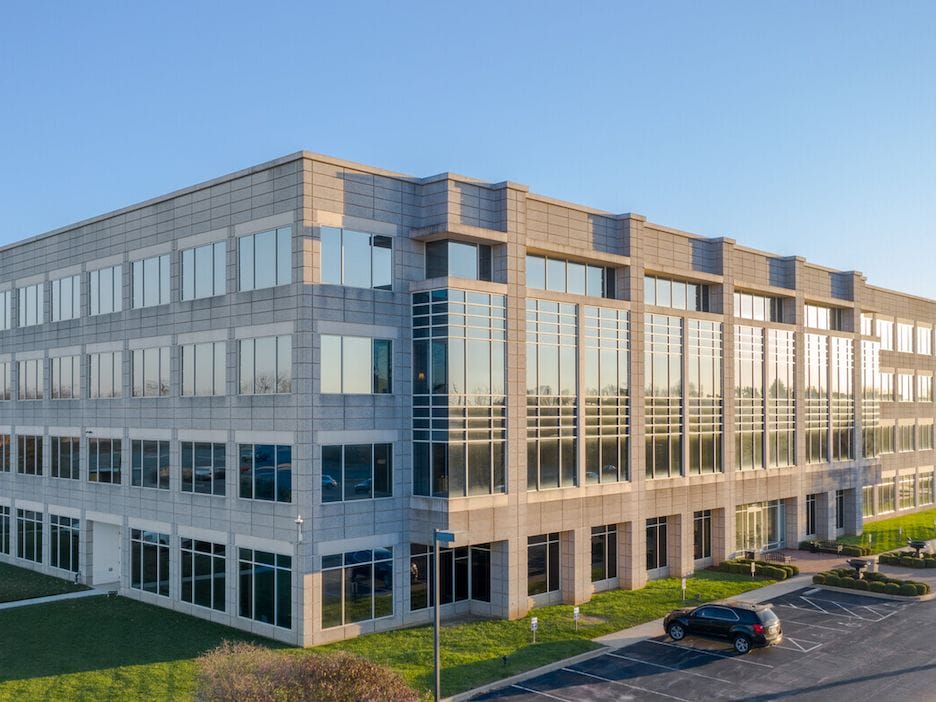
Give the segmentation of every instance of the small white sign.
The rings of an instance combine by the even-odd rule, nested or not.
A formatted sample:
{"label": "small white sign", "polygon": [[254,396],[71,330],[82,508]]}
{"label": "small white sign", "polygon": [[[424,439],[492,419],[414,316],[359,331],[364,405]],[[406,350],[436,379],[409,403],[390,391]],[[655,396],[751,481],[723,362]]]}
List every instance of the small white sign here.
{"label": "small white sign", "polygon": [[538,628],[538,619],[537,617],[533,617],[532,616],[530,625],[531,627],[531,631],[535,632]]}
{"label": "small white sign", "polygon": [[686,577],[682,577],[681,582],[681,588],[684,592],[687,588],[687,581]]}
{"label": "small white sign", "polygon": [[752,561],[750,565],[750,568],[751,576],[754,577],[756,573],[756,566],[754,561]]}
{"label": "small white sign", "polygon": [[573,617],[575,621],[578,621],[580,617],[580,608],[576,605],[573,610]]}

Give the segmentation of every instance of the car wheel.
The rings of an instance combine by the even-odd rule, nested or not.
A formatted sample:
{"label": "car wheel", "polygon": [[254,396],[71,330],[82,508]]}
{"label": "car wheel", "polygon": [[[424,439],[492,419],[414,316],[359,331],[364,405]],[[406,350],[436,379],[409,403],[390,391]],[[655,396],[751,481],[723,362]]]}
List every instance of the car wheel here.
{"label": "car wheel", "polygon": [[677,623],[671,623],[668,629],[668,633],[671,639],[678,641],[682,640],[685,636],[685,629],[681,624]]}
{"label": "car wheel", "polygon": [[746,636],[740,635],[734,638],[732,642],[736,652],[740,654],[745,654],[750,650],[751,646],[750,640]]}

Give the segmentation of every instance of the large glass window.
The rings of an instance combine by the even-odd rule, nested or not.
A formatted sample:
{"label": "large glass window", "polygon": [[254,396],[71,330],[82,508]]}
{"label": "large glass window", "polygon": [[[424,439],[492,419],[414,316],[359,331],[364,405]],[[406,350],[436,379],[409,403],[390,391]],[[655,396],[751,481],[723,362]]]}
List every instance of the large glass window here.
{"label": "large glass window", "polygon": [[831,421],[831,461],[846,461],[854,458],[854,439],[855,425],[853,375],[854,368],[852,340],[848,338],[830,337],[831,381],[830,385]]}
{"label": "large glass window", "polygon": [[914,382],[912,373],[896,373],[895,378],[896,402],[914,402],[913,388]]}
{"label": "large glass window", "polygon": [[94,399],[105,399],[116,398],[122,396],[123,370],[123,355],[121,351],[113,351],[89,354],[89,398]]}
{"label": "large glass window", "polygon": [[170,392],[170,346],[132,350],[132,375],[133,379],[132,392],[132,397],[147,397],[168,396]]}
{"label": "large glass window", "polygon": [[11,399],[12,395],[12,381],[11,372],[12,364],[9,362],[0,362],[0,401],[7,401]]}
{"label": "large glass window", "polygon": [[76,480],[80,478],[80,437],[71,437],[51,436],[50,441],[51,456],[50,465],[51,477],[56,478]]}
{"label": "large glass window", "polygon": [[51,321],[55,322],[80,318],[80,275],[74,275],[51,281]]}
{"label": "large glass window", "polygon": [[89,272],[90,315],[105,314],[122,311],[122,267],[118,265]]}
{"label": "large glass window", "polygon": [[79,572],[79,519],[50,514],[50,564],[53,568],[57,568],[76,573]]}
{"label": "large glass window", "polygon": [[735,550],[740,551],[760,551],[781,548],[785,545],[784,531],[785,525],[783,501],[778,500],[773,501],[744,504],[736,506],[736,535]]}
{"label": "large glass window", "polygon": [[917,502],[920,505],[928,505],[934,503],[934,474],[933,470],[918,473],[918,479]]}
{"label": "large glass window", "polygon": [[806,534],[809,536],[814,536],[817,532],[817,494],[808,494],[806,497]]}
{"label": "large glass window", "polygon": [[881,350],[893,351],[894,347],[894,322],[889,320],[876,319],[876,333],[880,340],[880,346]]}
{"label": "large glass window", "polygon": [[896,336],[897,352],[913,353],[914,328],[913,324],[898,322],[896,325]]}
{"label": "large glass window", "polygon": [[828,336],[805,333],[806,359],[805,376],[806,414],[806,463],[828,462],[829,458],[829,408],[828,385],[829,372],[828,353]]}
{"label": "large glass window", "polygon": [[929,450],[933,449],[933,431],[934,423],[931,418],[930,420],[919,420],[917,426],[916,447],[918,451]]}
{"label": "large glass window", "polygon": [[226,562],[226,545],[186,538],[181,538],[180,549],[181,573],[181,601],[223,612],[226,608],[225,576]]}
{"label": "large glass window", "polygon": [[668,562],[667,553],[667,522],[666,517],[651,518],[646,520],[646,566],[648,571],[656,570],[667,566]]}
{"label": "large glass window", "polygon": [[12,439],[11,434],[0,434],[0,472],[11,472],[11,461]]}
{"label": "large glass window", "polygon": [[545,534],[528,537],[528,554],[527,558],[528,572],[528,595],[532,596],[548,592],[560,591],[560,537],[558,532]]}
{"label": "large glass window", "polygon": [[34,511],[21,509],[17,509],[17,556],[22,559],[37,563],[42,563],[43,513]]}
{"label": "large glass window", "polygon": [[804,307],[804,323],[806,327],[814,329],[844,331],[844,310],[840,308],[831,308],[817,305],[807,304]]}
{"label": "large glass window", "polygon": [[712,510],[694,511],[693,528],[694,559],[697,560],[712,557]]}
{"label": "large glass window", "polygon": [[[292,337],[288,335],[240,339],[239,344],[240,378],[240,394],[268,394],[289,393],[292,389]],[[208,377],[212,378],[215,387],[217,383],[215,374],[219,371],[223,372],[223,343],[221,351],[214,349],[210,352],[213,365],[212,375],[209,377],[207,366],[200,375],[204,375],[203,389],[207,390]],[[209,358],[209,350],[205,348],[202,352],[202,360],[207,365]],[[191,361],[197,366],[199,360],[196,355]],[[223,381],[221,387],[223,393]]]}
{"label": "large glass window", "polygon": [[584,385],[583,398],[585,405],[585,483],[614,482],[629,479],[629,332],[627,311],[585,306],[583,310],[584,322]]}
{"label": "large glass window", "polygon": [[131,588],[168,597],[170,584],[169,535],[157,532],[131,529]]}
{"label": "large glass window", "polygon": [[8,330],[12,327],[11,308],[12,291],[8,290],[0,291],[0,330]]}
{"label": "large glass window", "polygon": [[221,241],[181,251],[182,271],[182,284],[181,299],[184,301],[226,294],[226,241]]}
{"label": "large glass window", "polygon": [[765,420],[764,395],[764,328],[737,325],[735,329],[735,465],[740,470],[760,469],[764,467],[763,437]]}
{"label": "large glass window", "polygon": [[328,628],[393,616],[393,552],[391,547],[355,551],[322,557],[322,628]]}
{"label": "large glass window", "polygon": [[121,439],[90,438],[88,442],[88,480],[92,482],[121,484]]}
{"label": "large glass window", "polygon": [[321,360],[320,373],[322,393],[361,394],[387,394],[392,392],[392,341],[362,337],[321,335]]}
{"label": "large glass window", "polygon": [[226,458],[225,453],[225,444],[217,443],[184,441],[180,443],[181,461],[181,491],[186,492],[192,492],[202,494],[225,495]]}
{"label": "large glass window", "polygon": [[845,490],[836,490],[835,497],[835,521],[836,529],[843,529],[845,526]]}
{"label": "large glass window", "polygon": [[894,383],[895,375],[893,371],[882,371],[880,373],[881,400],[885,402],[893,402],[895,398]]}
{"label": "large glass window", "polygon": [[683,390],[682,367],[683,356],[682,343],[682,320],[676,316],[646,315],[645,328],[645,357],[646,479],[671,477],[680,475],[682,470],[682,404]]}
{"label": "large glass window", "polygon": [[907,422],[903,423],[898,423],[896,427],[896,448],[897,452],[912,452],[914,449],[914,438],[915,428],[913,422]]}
{"label": "large glass window", "polygon": [[239,616],[287,629],[292,629],[292,606],[291,593],[292,587],[291,556],[240,548],[239,553]]}
{"label": "large glass window", "polygon": [[532,255],[526,255],[526,283],[528,288],[540,289],[575,294],[609,298],[615,298],[613,269],[565,260]]}
{"label": "large glass window", "polygon": [[917,375],[916,402],[932,402],[933,398],[933,377],[930,375]]}
{"label": "large glass window", "polygon": [[918,326],[916,328],[916,353],[923,355],[932,355],[932,327]]}
{"label": "large glass window", "polygon": [[239,494],[240,498],[282,502],[292,502],[292,447],[287,445],[257,444],[239,444],[240,467]]}
{"label": "large glass window", "polygon": [[754,293],[749,293],[736,291],[733,298],[734,306],[734,316],[759,321],[784,322],[783,315],[783,298],[765,296]]}
{"label": "large glass window", "polygon": [[43,472],[43,437],[38,435],[19,435],[17,438],[18,455],[17,460],[17,472],[21,474],[42,476]]}
{"label": "large glass window", "polygon": [[872,485],[862,486],[862,516],[866,518],[874,516],[875,512],[874,495],[874,486]]}
{"label": "large glass window", "polygon": [[0,554],[11,555],[11,536],[12,530],[11,525],[10,506],[0,506]]}
{"label": "large glass window", "polygon": [[41,400],[44,396],[44,361],[42,358],[18,361],[18,374],[19,378],[18,395],[18,400]]}
{"label": "large glass window", "polygon": [[19,306],[19,327],[38,325],[44,322],[44,283],[37,283],[37,284],[21,287],[17,291]]}
{"label": "large glass window", "polygon": [[591,581],[596,582],[611,579],[617,577],[617,526],[612,524],[591,528]]}
{"label": "large glass window", "polygon": [[687,378],[689,443],[688,474],[708,474],[722,472],[722,402],[721,379],[722,338],[721,323],[689,319],[687,337],[688,366]]}
{"label": "large glass window", "polygon": [[[490,544],[480,544],[471,547],[447,548],[440,548],[440,605],[472,599],[485,602],[490,602]],[[434,602],[433,567],[434,559],[432,547],[420,544],[410,544],[410,610],[415,611],[433,606]]]}
{"label": "large glass window", "polygon": [[163,255],[134,261],[131,265],[132,279],[132,305],[134,309],[170,303],[170,257],[167,253]]}
{"label": "large glass window", "polygon": [[881,401],[880,346],[879,341],[861,340],[862,400],[861,416],[862,420],[862,455],[866,457],[877,457],[881,451],[881,432],[882,434],[880,407]]}
{"label": "large glass window", "polygon": [[488,281],[492,280],[491,261],[491,247],[486,245],[468,243],[456,241],[444,240],[426,243],[426,279],[446,276]]}
{"label": "large glass window", "polygon": [[56,399],[80,399],[80,358],[77,354],[50,358],[51,384],[51,398]]}
{"label": "large glass window", "polygon": [[649,276],[645,276],[644,300],[645,304],[691,311],[710,311],[710,286],[706,284]]}
{"label": "large glass window", "polygon": [[915,485],[916,479],[914,475],[899,476],[898,483],[898,506],[900,510],[913,508],[915,505]]}
{"label": "large glass window", "polygon": [[896,490],[894,478],[887,478],[878,487],[878,514],[893,512],[896,508]]}
{"label": "large glass window", "polygon": [[392,237],[330,227],[321,227],[322,253],[321,266],[323,283],[342,285],[353,287],[391,290],[393,277]]}
{"label": "large glass window", "polygon": [[273,230],[241,237],[238,242],[239,254],[240,291],[244,291],[272,287],[291,283],[292,258],[291,253],[291,228],[285,227]]}
{"label": "large glass window", "polygon": [[132,478],[131,482],[132,486],[162,489],[168,490],[170,473],[169,442],[152,440],[132,440],[131,444],[132,462]]}
{"label": "large glass window", "polygon": [[[225,394],[226,342],[221,341],[195,344],[181,345],[182,372],[181,391],[182,396],[209,396]],[[262,363],[266,361],[266,349],[261,346]],[[266,339],[250,339],[246,343],[264,342]],[[256,347],[253,347],[253,357],[256,362]],[[254,370],[254,385],[256,385],[256,367]],[[280,375],[274,375],[279,385]],[[270,337],[276,343],[277,337]],[[287,365],[291,370],[291,362]],[[280,337],[289,340],[290,337]]]}
{"label": "large glass window", "polygon": [[392,495],[392,443],[372,444],[336,445],[322,447],[322,478],[323,502],[329,502],[388,497]]}

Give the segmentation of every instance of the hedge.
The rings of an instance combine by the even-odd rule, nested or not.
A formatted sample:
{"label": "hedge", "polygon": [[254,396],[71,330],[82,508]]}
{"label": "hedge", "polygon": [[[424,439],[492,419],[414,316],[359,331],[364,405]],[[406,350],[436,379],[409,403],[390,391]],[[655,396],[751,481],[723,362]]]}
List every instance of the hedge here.
{"label": "hedge", "polygon": [[881,573],[866,573],[864,578],[855,578],[853,570],[841,568],[815,574],[812,579],[814,584],[879,593],[896,594],[907,596],[916,596],[930,593],[930,586],[926,583],[891,578]]}
{"label": "hedge", "polygon": [[[777,580],[784,580],[799,574],[800,570],[797,566],[790,564],[785,564],[759,560],[755,560],[756,572],[756,576],[767,577]],[[738,558],[720,563],[717,568],[719,571],[740,574],[749,575],[751,560],[743,558]]]}

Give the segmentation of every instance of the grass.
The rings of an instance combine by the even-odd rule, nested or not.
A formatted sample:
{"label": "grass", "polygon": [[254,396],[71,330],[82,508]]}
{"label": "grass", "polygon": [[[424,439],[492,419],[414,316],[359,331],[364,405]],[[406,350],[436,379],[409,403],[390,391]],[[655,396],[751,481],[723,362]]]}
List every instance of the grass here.
{"label": "grass", "polygon": [[85,590],[89,588],[83,585],[77,585],[69,580],[53,577],[33,571],[4,563],[0,563],[0,602],[8,602]]}
{"label": "grass", "polygon": [[931,539],[936,538],[936,529],[933,524],[936,519],[936,509],[933,509],[872,522],[865,523],[862,536],[844,536],[837,539],[841,543],[868,546],[868,535],[874,535],[870,545],[873,553],[880,553],[906,547],[908,538],[919,539]]}
{"label": "grass", "polygon": [[[104,699],[169,700],[190,699],[194,690],[195,658],[224,640],[257,642],[280,648],[280,644],[172,611],[123,598],[102,597],[68,601],[0,611],[2,639],[16,646],[0,646],[0,700],[99,700]],[[448,695],[598,647],[590,639],[660,617],[681,603],[678,578],[653,581],[640,591],[618,590],[595,595],[591,601],[580,606],[583,621],[575,632],[571,605],[558,605],[532,610],[539,620],[536,645],[530,643],[529,616],[516,621],[490,620],[457,623],[445,626],[442,633],[443,693]],[[343,649],[396,669],[413,686],[426,691],[432,687],[432,626],[419,627],[374,634],[316,649],[314,653]],[[688,580],[688,592],[706,601],[728,597],[772,582],[728,574],[705,571]],[[297,655],[309,655],[300,649],[290,649]]]}

